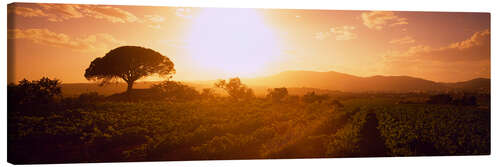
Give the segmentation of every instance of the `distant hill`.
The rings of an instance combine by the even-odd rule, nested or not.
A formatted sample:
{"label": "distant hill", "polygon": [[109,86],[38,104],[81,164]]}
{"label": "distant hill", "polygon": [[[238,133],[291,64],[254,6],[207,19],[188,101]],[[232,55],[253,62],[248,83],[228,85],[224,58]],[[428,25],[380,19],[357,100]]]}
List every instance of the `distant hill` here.
{"label": "distant hill", "polygon": [[471,80],[462,82],[450,83],[445,83],[446,86],[450,88],[462,90],[473,91],[485,91],[489,92],[490,90],[491,80],[486,78],[478,78]]}
{"label": "distant hill", "polygon": [[368,77],[362,77],[336,72],[332,71],[328,72],[300,71],[286,71],[272,76],[257,78],[243,80],[243,82],[249,85],[258,85],[272,87],[303,87],[352,92],[365,92],[369,91],[376,92],[404,92],[427,91],[450,91],[454,90],[479,91],[490,91],[490,79],[479,78],[468,81],[452,83],[446,83],[438,82],[407,76],[382,76],[380,75]]}
{"label": "distant hill", "polygon": [[[257,95],[261,96],[265,95],[268,88],[285,87],[289,89],[290,94],[295,94],[302,95],[308,92],[314,91],[318,93],[334,93],[339,91],[346,92],[404,92],[433,91],[437,92],[456,91],[490,92],[490,79],[480,78],[462,82],[448,83],[436,82],[419,78],[407,76],[382,76],[380,75],[368,77],[361,77],[332,71],[328,72],[300,71],[286,71],[275,75],[264,77],[246,79],[242,77],[242,82],[252,88]],[[63,94],[66,96],[72,96],[87,92],[99,92],[100,94],[109,95],[116,93],[120,93],[126,90],[126,84],[122,83],[110,84],[101,88],[98,84],[86,83],[78,84],[63,84],[62,87]],[[186,84],[200,90],[204,88],[213,88],[213,84],[216,80],[204,81],[183,82]],[[147,88],[158,82],[137,82],[133,85],[135,89],[142,89]]]}

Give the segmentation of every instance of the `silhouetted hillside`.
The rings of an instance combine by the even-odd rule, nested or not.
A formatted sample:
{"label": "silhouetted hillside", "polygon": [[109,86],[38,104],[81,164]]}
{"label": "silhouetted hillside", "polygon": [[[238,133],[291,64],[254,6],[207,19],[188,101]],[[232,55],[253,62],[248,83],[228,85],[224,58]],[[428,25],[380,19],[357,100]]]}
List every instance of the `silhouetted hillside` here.
{"label": "silhouetted hillside", "polygon": [[483,91],[489,92],[490,90],[491,80],[486,78],[478,78],[467,81],[452,83],[446,83],[445,85],[452,88],[457,89],[471,91]]}
{"label": "silhouetted hillside", "polygon": [[249,85],[259,85],[271,87],[304,87],[352,92],[364,92],[368,91],[383,92],[401,92],[424,91],[444,91],[459,90],[474,91],[478,90],[489,91],[490,85],[490,79],[480,78],[462,82],[452,83],[443,83],[407,76],[382,76],[380,75],[368,77],[360,77],[352,75],[340,73],[332,71],[328,72],[298,71],[287,71],[271,76],[245,80],[243,81]]}

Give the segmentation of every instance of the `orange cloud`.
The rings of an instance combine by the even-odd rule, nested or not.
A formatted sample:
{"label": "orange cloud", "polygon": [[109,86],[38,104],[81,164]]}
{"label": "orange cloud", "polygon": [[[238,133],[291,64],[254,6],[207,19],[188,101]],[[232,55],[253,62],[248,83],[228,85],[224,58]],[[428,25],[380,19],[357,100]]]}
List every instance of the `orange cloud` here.
{"label": "orange cloud", "polygon": [[162,22],[165,20],[162,16],[156,15],[146,15],[143,17],[147,18],[145,19],[151,22],[157,23]]}
{"label": "orange cloud", "polygon": [[467,80],[477,76],[486,77],[490,77],[490,51],[491,47],[490,40],[490,30],[484,30],[475,33],[470,37],[462,41],[452,43],[443,47],[434,47],[423,45],[419,45],[410,47],[405,51],[390,51],[383,55],[380,66],[381,72],[390,73],[396,73],[415,76],[420,76],[424,78],[435,80],[448,81]]}
{"label": "orange cloud", "polygon": [[81,9],[89,16],[98,19],[104,19],[114,23],[118,22],[122,23],[129,22],[134,22],[139,20],[135,15],[119,8],[108,6],[104,6],[84,5],[80,5]]}
{"label": "orange cloud", "polygon": [[16,4],[9,6],[9,13],[13,13],[25,17],[46,17],[48,21],[55,22],[60,22],[65,20],[81,18],[88,17],[98,19],[103,19],[109,21],[113,23],[118,23],[135,22],[140,20],[135,15],[129,12],[119,8],[108,6],[88,5],[66,4],[41,4],[37,4],[41,7],[39,8],[18,7]]}
{"label": "orange cloud", "polygon": [[39,4],[37,5],[41,6],[44,12],[48,16],[48,20],[50,21],[57,22],[65,20],[84,17],[84,15],[80,10],[80,5],[68,4]]}
{"label": "orange cloud", "polygon": [[34,9],[25,7],[20,7],[15,5],[11,5],[9,6],[8,7],[8,13],[12,13],[16,15],[19,15],[25,17],[37,17],[48,16],[42,10],[38,9]]}
{"label": "orange cloud", "polygon": [[388,42],[391,44],[401,44],[399,45],[406,44],[411,44],[416,42],[416,41],[413,37],[409,36],[405,36],[405,37],[397,39],[394,39]]}
{"label": "orange cloud", "polygon": [[155,29],[160,29],[161,27],[160,23],[164,22],[165,20],[165,18],[159,15],[144,15],[144,19],[140,22],[144,22],[148,24],[148,27]]}
{"label": "orange cloud", "polygon": [[191,13],[191,9],[189,8],[178,8],[175,10],[175,14],[180,17],[187,18],[189,19],[192,18]]}
{"label": "orange cloud", "polygon": [[351,40],[357,38],[357,34],[352,31],[356,29],[355,28],[354,26],[341,26],[339,27],[333,27],[327,32],[319,32],[315,34],[315,38],[319,40],[322,40],[328,38],[329,36],[333,36],[336,40]]}
{"label": "orange cloud", "polygon": [[103,49],[108,49],[110,45],[120,45],[125,43],[116,39],[112,36],[108,34],[103,33],[90,35],[82,37],[71,37],[66,34],[53,32],[47,29],[8,29],[8,39],[26,39],[38,44],[50,46],[55,47],[68,48],[77,51],[86,52],[90,52]]}
{"label": "orange cloud", "polygon": [[397,16],[394,12],[388,11],[373,11],[371,12],[363,12],[361,16],[364,25],[371,29],[381,30],[382,29],[387,26],[405,25],[408,24],[407,19],[402,17]]}

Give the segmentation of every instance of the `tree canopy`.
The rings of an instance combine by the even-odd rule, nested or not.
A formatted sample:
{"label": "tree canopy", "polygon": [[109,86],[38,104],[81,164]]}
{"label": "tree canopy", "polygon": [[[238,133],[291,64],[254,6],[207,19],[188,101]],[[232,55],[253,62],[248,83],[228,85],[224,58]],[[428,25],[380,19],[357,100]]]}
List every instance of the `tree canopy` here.
{"label": "tree canopy", "polygon": [[94,59],[86,70],[84,75],[87,80],[101,80],[103,85],[104,84],[114,79],[120,78],[124,80],[128,85],[127,91],[130,91],[135,81],[144,77],[156,74],[162,77],[171,77],[171,75],[175,74],[174,64],[169,58],[151,49],[138,46],[121,46],[110,51],[103,57],[101,57]]}

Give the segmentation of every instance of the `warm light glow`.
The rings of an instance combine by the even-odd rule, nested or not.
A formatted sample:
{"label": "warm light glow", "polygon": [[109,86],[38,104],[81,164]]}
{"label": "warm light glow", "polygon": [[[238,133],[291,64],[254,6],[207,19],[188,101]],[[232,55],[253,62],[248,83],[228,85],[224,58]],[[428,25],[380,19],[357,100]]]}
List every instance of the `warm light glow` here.
{"label": "warm light glow", "polygon": [[206,70],[213,71],[223,77],[232,77],[237,76],[244,77],[255,76],[263,72],[270,62],[278,58],[280,52],[275,35],[269,27],[267,27],[258,12],[252,9],[218,9],[203,9],[195,18],[188,38],[189,48],[189,52],[195,62],[202,68]]}
{"label": "warm light glow", "polygon": [[[332,71],[364,77],[378,75],[397,76],[402,75],[420,78],[438,82],[452,82],[465,81],[477,78],[490,78],[490,13],[464,13],[381,11],[260,9],[135,6],[94,6],[70,4],[42,4],[18,3],[9,6],[8,15],[13,24],[9,24],[7,34],[9,49],[9,69],[8,82],[16,82],[23,79],[36,80],[42,77],[57,78],[66,83],[90,82],[83,75],[84,71],[95,58],[104,56],[109,51],[120,46],[129,45],[146,47],[157,51],[171,59],[177,71],[171,80],[188,81],[208,81],[232,77],[253,78],[270,76],[286,71]],[[165,80],[156,76],[150,76],[140,80],[151,81]]]}

